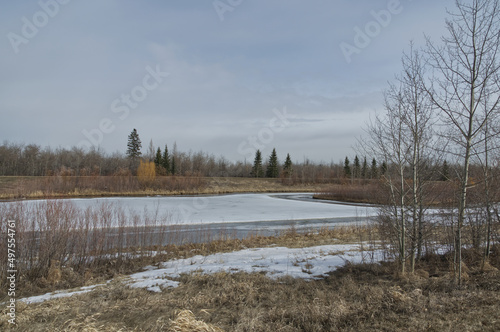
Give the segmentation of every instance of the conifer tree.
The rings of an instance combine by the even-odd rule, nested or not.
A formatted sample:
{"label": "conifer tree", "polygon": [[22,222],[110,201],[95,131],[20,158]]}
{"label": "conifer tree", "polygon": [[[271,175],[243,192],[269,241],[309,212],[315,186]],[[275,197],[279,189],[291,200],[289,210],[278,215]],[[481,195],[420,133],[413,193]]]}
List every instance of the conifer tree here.
{"label": "conifer tree", "polygon": [[283,176],[286,178],[290,178],[292,175],[293,174],[292,163],[289,153],[288,153],[284,164],[283,167]]}
{"label": "conifer tree", "polygon": [[279,170],[277,154],[275,148],[273,148],[273,150],[270,156],[268,165],[266,171],[266,177],[272,178],[276,178],[279,177]]}
{"label": "conifer tree", "polygon": [[[164,151],[162,157],[162,164],[163,168],[165,168],[167,175],[170,173],[171,169],[170,162],[170,158],[167,145],[165,145]],[[172,159],[172,164],[173,162],[173,157]],[[172,174],[174,173],[172,170]]]}
{"label": "conifer tree", "polygon": [[354,161],[353,170],[353,174],[354,178],[359,178],[360,176],[360,171],[361,167],[360,166],[360,162],[358,157],[356,154]]}
{"label": "conifer tree", "polygon": [[351,172],[350,161],[348,157],[346,156],[344,163],[344,175],[346,178],[350,178],[351,176]]}
{"label": "conifer tree", "polygon": [[372,179],[374,179],[378,178],[378,169],[377,162],[375,158],[372,159],[371,169],[371,173],[370,175]]}
{"label": "conifer tree", "polygon": [[380,169],[380,173],[383,177],[386,173],[388,168],[386,162],[384,161],[381,166]]}
{"label": "conifer tree", "polygon": [[257,150],[255,155],[254,164],[252,168],[252,172],[251,173],[252,177],[263,177],[264,174],[262,166],[262,158],[260,150]]}
{"label": "conifer tree", "polygon": [[162,166],[162,155],[160,147],[158,147],[155,157],[154,162],[157,167],[160,166]]}
{"label": "conifer tree", "polygon": [[134,128],[130,135],[128,137],[127,151],[127,155],[130,159],[134,160],[138,159],[141,155],[141,147],[142,147],[140,139],[136,129]]}
{"label": "conifer tree", "polygon": [[128,136],[127,153],[130,163],[130,168],[134,173],[136,169],[137,169],[139,165],[139,161],[141,154],[141,147],[142,147],[140,139],[136,129],[134,128],[130,135]]}

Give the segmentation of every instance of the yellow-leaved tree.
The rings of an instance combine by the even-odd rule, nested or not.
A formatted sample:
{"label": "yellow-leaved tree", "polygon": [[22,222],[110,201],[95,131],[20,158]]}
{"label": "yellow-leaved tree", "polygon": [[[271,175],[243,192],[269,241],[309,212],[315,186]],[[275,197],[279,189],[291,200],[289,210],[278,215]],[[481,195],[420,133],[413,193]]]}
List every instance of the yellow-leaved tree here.
{"label": "yellow-leaved tree", "polygon": [[152,184],[154,182],[156,175],[155,165],[154,162],[141,160],[137,171],[137,175],[139,182],[143,185],[148,186]]}

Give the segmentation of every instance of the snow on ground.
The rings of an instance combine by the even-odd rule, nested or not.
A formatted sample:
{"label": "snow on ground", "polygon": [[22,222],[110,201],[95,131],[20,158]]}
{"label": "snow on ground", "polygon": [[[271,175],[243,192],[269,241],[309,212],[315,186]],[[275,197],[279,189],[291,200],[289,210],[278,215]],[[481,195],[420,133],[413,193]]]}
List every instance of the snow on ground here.
{"label": "snow on ground", "polygon": [[307,279],[323,277],[329,272],[344,264],[346,260],[353,261],[360,261],[362,254],[358,251],[359,245],[326,245],[306,248],[295,248],[277,247],[248,249],[227,253],[222,253],[205,256],[195,256],[190,258],[173,260],[160,264],[160,268],[148,267],[146,271],[134,274],[130,276],[132,286],[147,280],[161,280],[179,277],[183,273],[199,272],[206,273],[227,272],[231,273],[240,272],[265,272],[269,277],[276,278],[288,275],[294,277]]}
{"label": "snow on ground", "polygon": [[[228,253],[221,253],[204,256],[200,255],[184,259],[176,259],[161,263],[158,267],[154,266],[145,267],[145,271],[133,274],[122,280],[128,287],[143,288],[153,292],[160,292],[164,289],[179,286],[179,282],[174,280],[184,273],[188,274],[192,272],[210,274],[220,272],[234,273],[241,272],[264,272],[271,278],[277,278],[287,276],[306,279],[316,279],[324,277],[330,272],[343,265],[348,261],[354,263],[362,262],[369,252],[362,252],[358,243],[348,245],[329,245],[301,248],[276,247],[247,249]],[[65,297],[90,292],[101,284],[82,288],[75,291],[60,291],[18,300],[27,303],[39,303],[51,299]],[[379,251],[375,251],[375,261],[381,259]]]}
{"label": "snow on ground", "polygon": [[21,299],[19,299],[19,302],[23,302],[27,304],[38,303],[53,299],[67,297],[75,295],[82,294],[90,292],[96,288],[104,284],[99,284],[97,285],[87,286],[79,288],[79,290],[73,291],[67,291],[69,290],[62,291],[58,291],[37,296],[30,297]]}

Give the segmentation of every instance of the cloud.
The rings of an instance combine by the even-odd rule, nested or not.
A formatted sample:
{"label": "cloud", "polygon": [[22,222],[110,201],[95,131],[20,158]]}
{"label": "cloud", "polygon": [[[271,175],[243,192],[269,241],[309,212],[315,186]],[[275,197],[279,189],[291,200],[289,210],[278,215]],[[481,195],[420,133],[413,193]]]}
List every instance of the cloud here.
{"label": "cloud", "polygon": [[[82,132],[98,128],[102,119],[110,119],[116,129],[103,135],[101,147],[108,151],[125,151],[126,137],[136,127],[145,143],[152,139],[157,146],[177,141],[179,148],[197,150],[201,149],[236,160],[242,156],[237,151],[238,144],[265,129],[274,115],[273,110],[286,108],[293,116],[285,130],[275,134],[266,149],[272,146],[296,156],[306,156],[316,160],[338,159],[352,152],[353,145],[368,114],[382,108],[382,91],[398,70],[401,53],[411,37],[437,27],[442,25],[445,5],[453,1],[438,2],[425,0],[417,4],[404,1],[405,10],[352,64],[346,64],[338,44],[353,37],[353,27],[366,23],[371,11],[383,8],[387,3],[370,1],[306,3],[302,1],[246,1],[227,14],[222,23],[210,1],[201,3],[150,1],[147,5],[129,0],[103,2],[92,0],[83,2],[72,1],[17,54],[13,53],[6,37],[0,44],[1,69],[0,86],[0,130],[4,139],[56,146],[76,145],[85,137]],[[168,72],[169,76],[123,119],[113,109],[113,102],[142,84],[148,66]],[[29,17],[39,8],[37,4],[29,4],[7,3],[0,14],[0,34],[21,30],[23,16]]]}

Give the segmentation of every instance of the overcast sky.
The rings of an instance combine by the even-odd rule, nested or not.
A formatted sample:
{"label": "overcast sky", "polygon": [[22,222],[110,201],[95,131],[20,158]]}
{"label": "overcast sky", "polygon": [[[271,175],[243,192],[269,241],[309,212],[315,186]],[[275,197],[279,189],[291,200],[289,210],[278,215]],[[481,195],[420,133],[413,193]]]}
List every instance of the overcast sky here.
{"label": "overcast sky", "polygon": [[0,140],[19,143],[34,143],[44,146],[61,147],[97,145],[107,152],[126,151],[127,136],[136,127],[145,149],[152,138],[155,146],[176,145],[180,151],[203,151],[232,160],[253,159],[254,150],[259,147],[266,156],[275,146],[281,161],[290,152],[293,161],[302,161],[305,156],[315,161],[336,162],[354,154],[352,149],[370,115],[382,111],[382,92],[400,68],[401,55],[412,39],[418,47],[424,44],[424,33],[436,40],[443,34],[447,8],[453,10],[454,0],[314,0],[310,1],[290,0],[169,0],[134,1],[127,0],[42,0],[38,1],[4,1],[0,13],[0,115]]}

